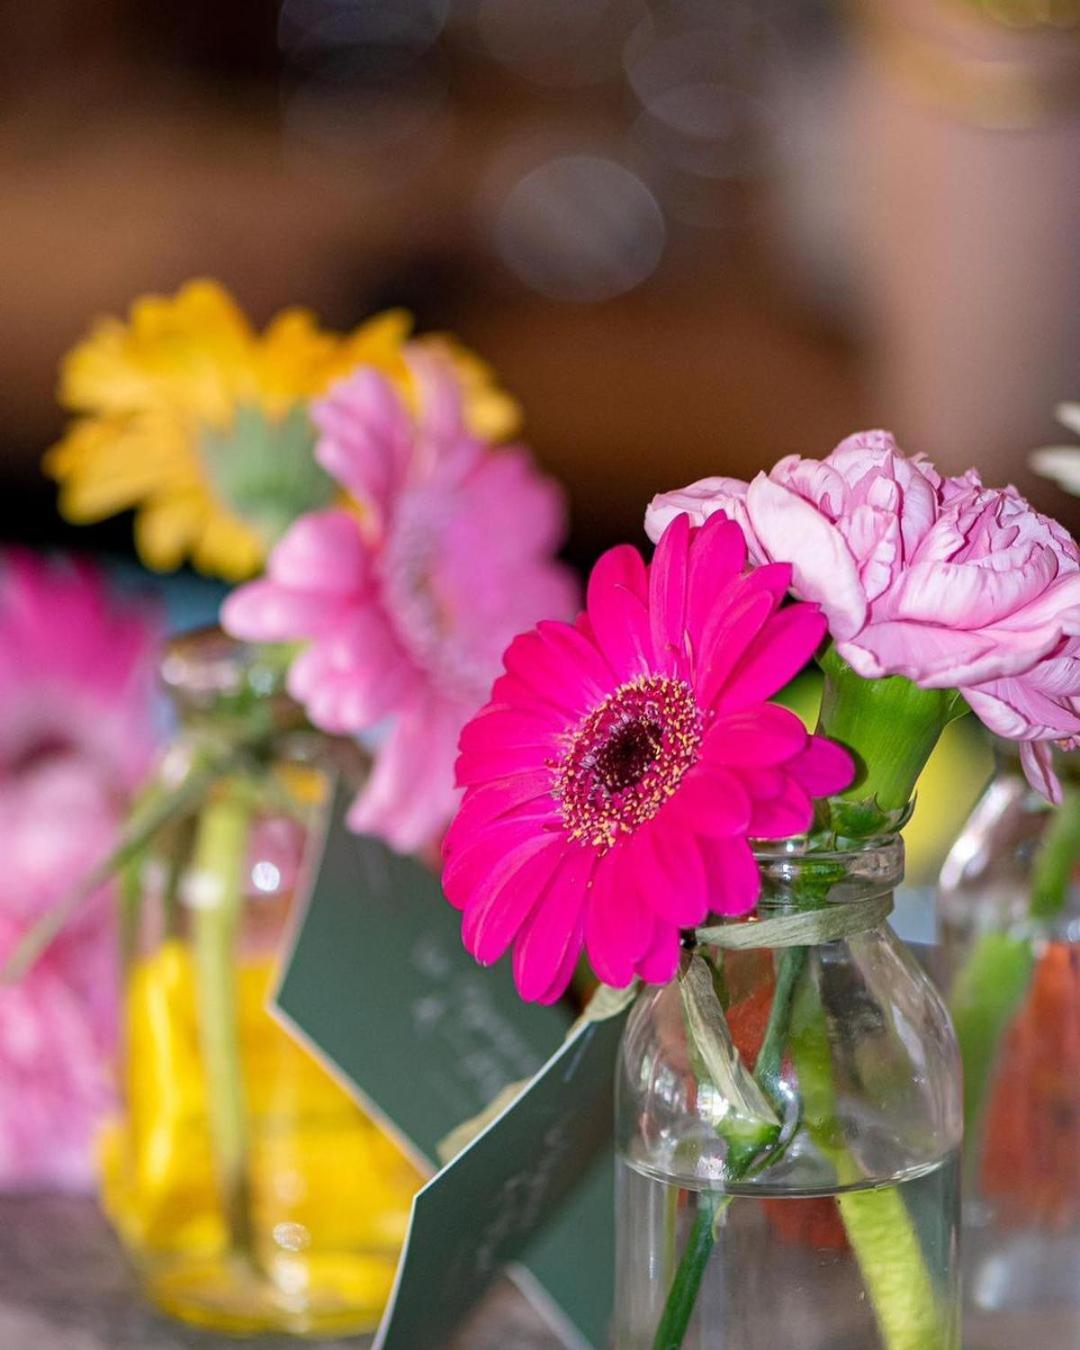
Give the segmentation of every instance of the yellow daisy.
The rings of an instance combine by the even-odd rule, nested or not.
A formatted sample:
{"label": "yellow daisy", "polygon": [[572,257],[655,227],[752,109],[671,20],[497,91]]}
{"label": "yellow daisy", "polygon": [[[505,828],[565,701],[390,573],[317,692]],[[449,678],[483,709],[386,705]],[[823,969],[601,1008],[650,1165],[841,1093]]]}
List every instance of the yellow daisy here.
{"label": "yellow daisy", "polygon": [[[227,293],[213,281],[199,280],[187,284],[173,297],[144,296],[133,304],[128,322],[104,318],[65,359],[61,373],[60,402],[76,416],[62,439],[45,454],[44,469],[59,482],[61,514],[75,523],[88,523],[134,508],[136,545],[143,560],[157,570],[172,570],[189,557],[198,569],[235,582],[258,572],[270,545],[299,513],[330,504],[337,490],[313,458],[314,433],[307,415],[307,402],[357,365],[372,365],[411,393],[403,349],[411,334],[412,318],[402,311],[382,313],[347,335],[322,330],[309,312],[293,308],[278,315],[262,334],[255,331]],[[514,430],[517,405],[496,387],[490,369],[450,338],[426,338],[450,354],[466,384],[469,422],[477,433],[499,440]]]}

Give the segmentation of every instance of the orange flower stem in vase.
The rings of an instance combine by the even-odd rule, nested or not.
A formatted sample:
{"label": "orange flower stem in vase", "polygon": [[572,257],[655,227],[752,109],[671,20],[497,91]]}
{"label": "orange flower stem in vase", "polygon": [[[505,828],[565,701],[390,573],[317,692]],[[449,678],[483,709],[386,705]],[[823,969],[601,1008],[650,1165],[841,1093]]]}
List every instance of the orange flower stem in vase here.
{"label": "orange flower stem in vase", "polygon": [[241,1070],[235,963],[235,939],[243,901],[243,872],[248,850],[249,806],[239,793],[225,786],[204,805],[198,821],[193,871],[186,880],[185,897],[192,910],[199,1025],[206,1076],[209,1125],[225,1220],[232,1254],[257,1270],[248,1170],[247,1113]]}

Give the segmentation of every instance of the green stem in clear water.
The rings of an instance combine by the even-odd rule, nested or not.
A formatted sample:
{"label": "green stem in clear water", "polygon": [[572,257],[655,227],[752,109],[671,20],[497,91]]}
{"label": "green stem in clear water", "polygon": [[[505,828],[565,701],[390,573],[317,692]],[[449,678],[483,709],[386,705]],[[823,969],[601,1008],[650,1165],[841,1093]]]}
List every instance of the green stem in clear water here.
{"label": "green stem in clear water", "polygon": [[[653,1350],[680,1350],[693,1313],[700,1286],[716,1240],[717,1223],[731,1199],[716,1191],[706,1190],[698,1193],[698,1209],[693,1227],[670,1288],[653,1343]],[[778,1093],[780,1065],[789,1029],[794,996],[806,964],[806,948],[786,948],[779,955],[776,986],[761,1051],[753,1075],[768,1100],[781,1111],[784,1105]],[[772,1162],[783,1145],[774,1145],[774,1138],[763,1136],[757,1142],[749,1141],[741,1136],[730,1139],[727,1169],[729,1181],[739,1181]]]}
{"label": "green stem in clear water", "polygon": [[207,799],[198,819],[190,894],[199,1024],[206,1078],[207,1104],[212,1144],[230,1245],[234,1253],[255,1262],[247,1144],[247,1114],[242,1075],[236,980],[236,938],[243,902],[243,877],[248,848],[250,810],[239,794],[225,790]]}
{"label": "green stem in clear water", "polygon": [[[934,1289],[911,1216],[895,1187],[840,1191],[837,1200],[844,1227],[862,1273],[886,1350],[956,1350],[952,1330],[944,1325],[942,1309]],[[832,1057],[824,1014],[808,983],[795,1007],[790,1044],[802,1098],[807,1131],[821,1152],[833,1162],[840,1186],[852,1185],[859,1180],[857,1168],[845,1144],[836,1119],[836,1102],[831,1069]]]}

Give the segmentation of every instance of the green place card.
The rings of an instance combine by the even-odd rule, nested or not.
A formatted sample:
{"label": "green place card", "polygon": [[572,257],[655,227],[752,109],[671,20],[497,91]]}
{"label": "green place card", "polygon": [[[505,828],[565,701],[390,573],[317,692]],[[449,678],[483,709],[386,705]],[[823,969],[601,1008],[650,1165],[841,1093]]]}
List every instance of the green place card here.
{"label": "green place card", "polygon": [[[566,1042],[569,1018],[564,1010],[524,1004],[516,993],[507,962],[482,970],[461,947],[459,914],[443,898],[437,878],[416,861],[397,856],[376,840],[353,836],[343,824],[348,797],[338,791],[307,906],[298,920],[274,1001],[274,1011],[433,1178],[416,1196],[393,1299],[376,1343],[387,1350],[440,1346],[501,1267],[520,1262],[522,1288],[559,1322],[570,1341],[597,1348],[605,1343],[613,1286],[611,1120],[613,1071],[622,1018],[587,1025]],[[506,1084],[532,1077],[531,1086],[449,1165],[437,1171],[437,1146],[456,1126],[482,1111]]]}

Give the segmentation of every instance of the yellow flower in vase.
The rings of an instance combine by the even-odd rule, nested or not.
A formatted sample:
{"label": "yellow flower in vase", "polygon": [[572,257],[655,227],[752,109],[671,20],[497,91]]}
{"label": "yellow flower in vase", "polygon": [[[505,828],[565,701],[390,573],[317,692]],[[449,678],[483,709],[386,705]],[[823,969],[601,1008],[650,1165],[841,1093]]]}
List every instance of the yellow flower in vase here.
{"label": "yellow flower in vase", "polygon": [[[285,311],[257,333],[229,295],[212,280],[191,281],[171,297],[145,296],[133,303],[128,320],[103,318],[63,361],[60,400],[75,416],[63,439],[46,454],[44,468],[60,485],[60,511],[73,523],[90,523],[133,508],[136,544],[143,561],[156,570],[172,570],[189,558],[198,569],[235,582],[259,572],[269,547],[298,514],[332,504],[340,491],[313,458],[314,434],[307,413],[307,403],[356,366],[372,365],[411,396],[413,383],[406,358],[413,320],[403,310],[388,311],[345,335],[321,329],[311,314],[298,308]],[[441,344],[460,367],[470,389],[469,415],[478,432],[508,434],[516,423],[517,409],[478,359],[446,338],[426,338],[416,345]]]}

